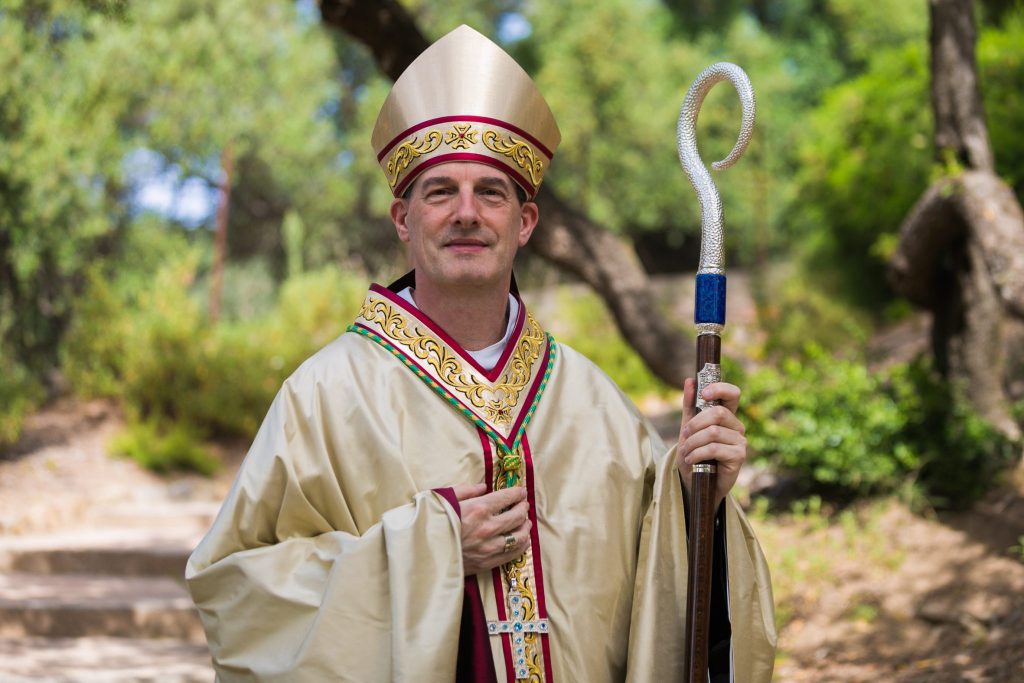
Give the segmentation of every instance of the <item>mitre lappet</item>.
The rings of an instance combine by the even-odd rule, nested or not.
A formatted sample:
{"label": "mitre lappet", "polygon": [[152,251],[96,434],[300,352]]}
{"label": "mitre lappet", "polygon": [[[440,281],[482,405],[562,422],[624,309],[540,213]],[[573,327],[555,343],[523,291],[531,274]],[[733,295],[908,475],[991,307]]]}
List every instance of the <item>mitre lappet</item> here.
{"label": "mitre lappet", "polygon": [[523,189],[530,200],[535,196],[561,137],[550,108],[526,72],[500,47],[470,27],[462,25],[444,36],[422,53],[400,76],[382,107],[373,130],[371,142],[394,196],[400,197],[420,173],[434,165],[455,161],[469,161],[487,164],[504,172]]}

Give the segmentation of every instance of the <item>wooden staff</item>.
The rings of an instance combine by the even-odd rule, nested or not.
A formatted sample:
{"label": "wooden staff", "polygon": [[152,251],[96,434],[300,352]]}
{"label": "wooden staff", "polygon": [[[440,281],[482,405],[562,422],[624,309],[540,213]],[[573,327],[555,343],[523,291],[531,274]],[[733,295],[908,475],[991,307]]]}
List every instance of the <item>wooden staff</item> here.
{"label": "wooden staff", "polygon": [[[681,108],[677,129],[677,140],[680,162],[698,197],[702,213],[701,253],[695,288],[695,322],[697,330],[697,385],[695,410],[699,411],[718,403],[703,400],[700,393],[706,386],[721,380],[720,358],[721,334],[725,324],[726,280],[724,267],[723,214],[719,193],[699,154],[696,143],[696,119],[707,92],[717,83],[728,79],[739,93],[742,110],[741,130],[733,149],[725,159],[712,164],[711,168],[717,170],[728,168],[744,153],[752,134],[755,107],[753,89],[745,72],[733,63],[719,62],[705,69],[692,84]],[[687,635],[685,668],[688,683],[707,683],[711,589],[717,465],[713,463],[700,463],[693,466],[689,506],[688,550]]]}

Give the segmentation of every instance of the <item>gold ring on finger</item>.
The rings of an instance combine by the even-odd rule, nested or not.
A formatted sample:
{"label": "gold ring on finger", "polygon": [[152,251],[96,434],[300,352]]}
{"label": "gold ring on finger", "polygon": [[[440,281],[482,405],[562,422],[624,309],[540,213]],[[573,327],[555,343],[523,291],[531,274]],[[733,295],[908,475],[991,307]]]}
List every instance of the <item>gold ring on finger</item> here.
{"label": "gold ring on finger", "polygon": [[507,553],[513,549],[517,543],[515,536],[512,534],[506,534],[504,541],[504,552]]}

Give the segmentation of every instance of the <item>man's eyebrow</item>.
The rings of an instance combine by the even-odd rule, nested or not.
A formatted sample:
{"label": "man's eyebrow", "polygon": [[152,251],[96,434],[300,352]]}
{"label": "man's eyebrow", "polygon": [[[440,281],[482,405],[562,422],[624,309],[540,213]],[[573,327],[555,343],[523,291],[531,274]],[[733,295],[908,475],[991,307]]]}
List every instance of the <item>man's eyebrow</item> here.
{"label": "man's eyebrow", "polygon": [[489,176],[478,179],[478,184],[490,186],[499,186],[504,190],[509,191],[512,189],[510,181],[503,177],[495,176]]}
{"label": "man's eyebrow", "polygon": [[[480,186],[499,187],[506,191],[512,191],[511,181],[506,178],[499,176],[486,176],[481,178],[477,179],[476,184]],[[432,176],[421,181],[421,187],[425,190],[430,187],[439,186],[447,186],[456,184],[456,182],[452,177],[446,176]]]}
{"label": "man's eyebrow", "polygon": [[449,185],[454,184],[454,179],[446,176],[433,176],[422,181],[423,188],[439,185]]}

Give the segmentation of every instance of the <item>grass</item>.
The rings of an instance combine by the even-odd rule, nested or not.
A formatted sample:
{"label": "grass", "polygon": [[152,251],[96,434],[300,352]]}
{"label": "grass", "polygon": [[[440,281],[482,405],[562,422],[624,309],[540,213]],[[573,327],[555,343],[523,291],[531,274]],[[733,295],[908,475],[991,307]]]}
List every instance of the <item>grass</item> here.
{"label": "grass", "polygon": [[1009,551],[1011,555],[1024,564],[1024,535],[1018,538],[1018,543],[1010,548]]}
{"label": "grass", "polygon": [[[768,514],[769,502],[763,498],[755,499],[749,514],[771,568],[776,609],[776,624],[779,631],[795,620],[811,613],[822,596],[836,587],[851,566],[867,565],[881,571],[892,571],[904,561],[904,552],[892,546],[890,534],[884,528],[884,515],[893,503],[887,499],[874,501],[855,509],[834,510],[816,496],[794,503],[789,513],[778,515]],[[850,608],[850,618],[868,623],[877,616],[877,607],[867,602],[854,602]]]}

